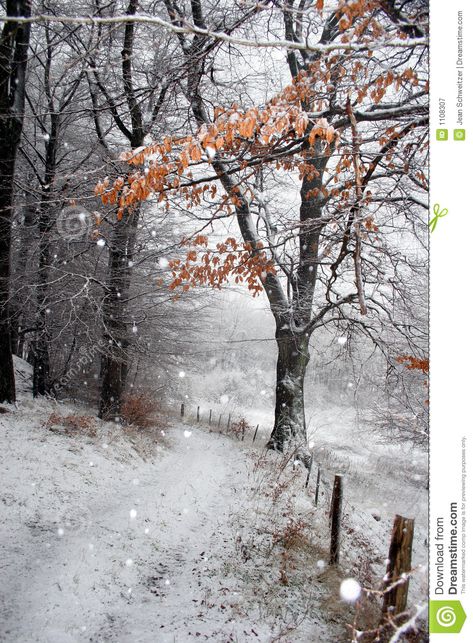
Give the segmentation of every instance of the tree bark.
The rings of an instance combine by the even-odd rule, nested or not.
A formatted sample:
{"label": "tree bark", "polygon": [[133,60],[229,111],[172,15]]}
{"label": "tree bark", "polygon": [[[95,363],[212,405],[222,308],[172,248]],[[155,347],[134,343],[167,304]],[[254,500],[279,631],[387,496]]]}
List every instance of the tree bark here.
{"label": "tree bark", "polygon": [[[102,381],[99,405],[99,417],[103,419],[120,419],[122,398],[129,369],[129,357],[128,352],[129,340],[127,316],[127,304],[132,274],[132,260],[134,253],[140,211],[137,207],[132,210],[124,212],[122,219],[114,223],[110,247],[107,291],[104,299],[103,312],[104,338],[107,344],[102,360]],[[119,115],[116,106],[102,84],[98,86],[104,94],[116,125],[128,139],[132,148],[140,147],[144,141],[147,131],[144,125],[142,110],[133,82],[133,64],[135,27],[133,22],[128,22],[125,27],[123,45],[121,53],[123,90],[127,105],[127,116],[131,126],[130,130]],[[139,4],[138,0],[129,0],[126,12],[127,16],[136,14]],[[99,133],[99,140],[105,144],[100,128],[97,111],[96,120],[96,128]],[[154,119],[159,111],[159,104],[154,109]]]}
{"label": "tree bark", "polygon": [[289,324],[277,327],[276,338],[278,348],[278,355],[276,375],[276,396],[274,426],[267,447],[282,452],[290,445],[298,452],[305,464],[307,455],[306,445],[307,441],[304,400],[304,384],[306,369],[310,358],[308,349],[309,339],[305,333],[297,333],[290,329]]}
{"label": "tree bark", "polygon": [[127,378],[129,358],[128,353],[128,327],[126,319],[126,310],[131,280],[132,264],[139,213],[137,209],[130,213],[125,213],[123,219],[115,222],[112,235],[109,259],[107,292],[104,299],[103,309],[104,338],[107,345],[102,360],[102,382],[99,406],[99,418],[111,420],[120,417],[122,398]]}
{"label": "tree bark", "polygon": [[[31,255],[27,249],[31,248],[37,235],[36,226],[36,221],[37,217],[35,196],[33,192],[26,190],[24,195],[23,216],[22,224],[19,229],[16,254],[17,254],[16,265],[16,282],[21,288],[25,285],[26,271]],[[24,304],[24,297],[20,289],[20,295],[13,293],[10,309],[11,344],[13,354],[24,359],[25,339],[25,332],[28,321],[26,308]],[[30,185],[34,179],[27,176],[26,181],[27,185]]]}
{"label": "tree bark", "polygon": [[[33,373],[33,396],[51,394],[50,369],[50,336],[48,326],[48,316],[47,312],[48,304],[49,278],[51,262],[51,233],[54,223],[52,199],[57,167],[57,154],[59,141],[60,115],[54,112],[54,107],[50,99],[50,117],[51,125],[45,151],[45,170],[38,224],[38,229],[40,238],[39,247],[38,282],[37,287],[36,330],[33,350],[34,354]],[[49,77],[47,77],[47,86],[49,95]]]}
{"label": "tree bark", "polygon": [[12,191],[16,150],[10,145],[5,145],[7,137],[4,133],[5,126],[3,122],[0,134],[0,145],[3,157],[0,161],[0,361],[1,365],[0,372],[0,401],[12,403],[16,400],[13,360],[11,346],[11,336],[9,296],[10,262],[11,238],[11,228],[13,197]]}
{"label": "tree bark", "polygon": [[[0,39],[0,255],[0,401],[14,402],[16,398],[11,338],[10,296],[9,290],[13,208],[13,190],[16,156],[23,126],[25,77],[29,42],[30,28],[28,24],[20,25],[14,22],[5,22]],[[20,15],[27,17],[31,14],[31,0],[6,0],[6,15],[12,17]]]}

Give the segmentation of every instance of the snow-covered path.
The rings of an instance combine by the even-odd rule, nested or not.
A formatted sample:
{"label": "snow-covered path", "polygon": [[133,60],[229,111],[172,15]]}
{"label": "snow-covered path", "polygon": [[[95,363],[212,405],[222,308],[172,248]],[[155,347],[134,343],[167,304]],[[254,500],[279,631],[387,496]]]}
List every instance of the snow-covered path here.
{"label": "snow-covered path", "polygon": [[[10,492],[3,490],[5,519],[1,530],[3,590],[0,639],[9,642],[69,643],[77,641],[158,642],[252,640],[251,625],[240,611],[237,624],[233,619],[239,603],[240,589],[236,580],[225,577],[225,561],[235,553],[234,534],[230,526],[231,514],[239,508],[240,490],[247,478],[244,452],[233,441],[218,435],[177,427],[170,433],[171,446],[152,463],[138,458],[121,462],[96,446],[74,444],[66,451],[64,436],[49,436],[46,443],[38,432],[28,435],[29,458],[25,453],[25,439],[14,427],[8,430],[9,452],[4,454],[6,468],[14,471],[15,495],[20,501],[6,509]],[[31,480],[32,457],[38,462],[38,479]]]}
{"label": "snow-covered path", "polygon": [[[346,626],[355,616],[339,597],[339,584],[346,575],[363,580],[358,546],[373,560],[372,578],[382,578],[385,546],[389,537],[390,521],[358,509],[342,553],[344,562],[339,569],[324,570],[328,540],[327,501],[313,507],[314,486],[305,490],[305,471],[282,467],[277,455],[217,433],[162,418],[163,429],[125,431],[115,424],[94,420],[89,410],[48,401],[24,399],[19,409],[0,414],[0,637],[1,643],[187,643],[206,640],[215,643],[341,643],[348,638]],[[424,571],[409,589],[416,596],[423,595]],[[64,431],[68,417],[85,422],[74,430]],[[347,485],[348,503],[351,491],[367,493],[368,486]],[[414,549],[414,565],[423,564],[425,552]],[[300,525],[300,540],[290,541],[292,525]],[[95,423],[93,432],[84,429],[87,418]],[[365,536],[368,526],[370,542]]]}

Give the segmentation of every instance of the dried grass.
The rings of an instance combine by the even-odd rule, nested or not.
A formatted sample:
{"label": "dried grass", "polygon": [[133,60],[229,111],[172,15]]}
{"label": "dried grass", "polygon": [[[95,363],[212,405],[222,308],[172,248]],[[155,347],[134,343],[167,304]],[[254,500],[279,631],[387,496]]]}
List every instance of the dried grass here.
{"label": "dried grass", "polygon": [[156,417],[160,410],[160,406],[156,399],[147,393],[129,394],[124,397],[121,408],[121,416],[126,425],[132,425],[139,428],[147,428],[156,425],[157,417]]}
{"label": "dried grass", "polygon": [[80,415],[70,415],[64,416],[57,413],[51,413],[46,421],[44,426],[51,431],[69,436],[82,435],[89,437],[96,437],[97,433],[97,427],[96,420],[92,416]]}

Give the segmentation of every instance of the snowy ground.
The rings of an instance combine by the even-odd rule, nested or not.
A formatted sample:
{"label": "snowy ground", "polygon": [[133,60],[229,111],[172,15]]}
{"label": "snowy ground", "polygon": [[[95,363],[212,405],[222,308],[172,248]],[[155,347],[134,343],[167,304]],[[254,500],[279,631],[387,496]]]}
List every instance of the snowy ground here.
{"label": "snowy ground", "polygon": [[236,626],[232,622],[232,604],[238,601],[238,590],[218,572],[222,562],[234,548],[228,520],[239,500],[236,488],[245,473],[244,455],[230,440],[181,427],[171,430],[167,447],[159,444],[156,458],[144,460],[127,440],[120,438],[114,425],[103,425],[99,436],[89,439],[54,434],[37,421],[48,417],[49,409],[26,403],[22,411],[1,416],[2,498],[1,510],[2,584],[1,640],[9,641],[37,641],[65,643],[71,641],[192,641],[200,637],[212,640],[240,640],[246,624],[242,618]]}
{"label": "snowy ground", "polygon": [[[365,457],[366,477],[359,476],[363,450],[343,461],[344,441],[318,443],[332,455],[323,461],[325,481],[318,508],[313,507],[314,481],[305,490],[305,471],[285,466],[282,457],[265,451],[263,435],[254,446],[191,424],[164,417],[152,430],[123,432],[120,427],[93,419],[93,411],[42,400],[34,401],[22,394],[19,408],[0,415],[0,466],[2,473],[0,512],[0,640],[10,643],[74,643],[108,641],[120,643],[175,643],[204,640],[225,643],[251,641],[298,643],[340,643],[350,640],[346,626],[354,617],[353,607],[340,600],[339,589],[344,576],[374,586],[382,578],[395,502],[410,502],[420,481],[405,479],[405,499],[388,504],[381,501],[389,484],[368,483],[370,458]],[[347,466],[347,496],[340,567],[327,567],[329,478],[330,465],[341,467]],[[414,565],[424,564],[426,557],[419,528],[414,553]],[[424,592],[425,572],[412,585],[412,600],[419,603]],[[67,416],[82,418],[82,428],[68,424]],[[399,482],[395,476],[391,482],[391,492]],[[29,374],[23,369],[26,391]]]}

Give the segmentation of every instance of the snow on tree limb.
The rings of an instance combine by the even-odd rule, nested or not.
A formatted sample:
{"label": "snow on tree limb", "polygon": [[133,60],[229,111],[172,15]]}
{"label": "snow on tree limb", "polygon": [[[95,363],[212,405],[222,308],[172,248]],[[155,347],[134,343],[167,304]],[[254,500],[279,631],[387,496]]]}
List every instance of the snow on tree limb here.
{"label": "snow on tree limb", "polygon": [[182,25],[177,25],[156,16],[141,14],[106,17],[84,16],[58,16],[47,14],[39,14],[29,17],[0,16],[0,23],[11,22],[22,24],[60,23],[65,24],[98,26],[132,23],[161,27],[176,34],[192,34],[243,47],[269,49],[281,49],[323,54],[338,51],[359,52],[381,50],[388,48],[409,48],[428,45],[428,38],[395,38],[367,44],[361,44],[341,42],[334,42],[327,44],[314,44],[307,42],[300,42],[282,39],[270,40],[248,39],[228,34],[224,32],[201,28],[185,21]]}

